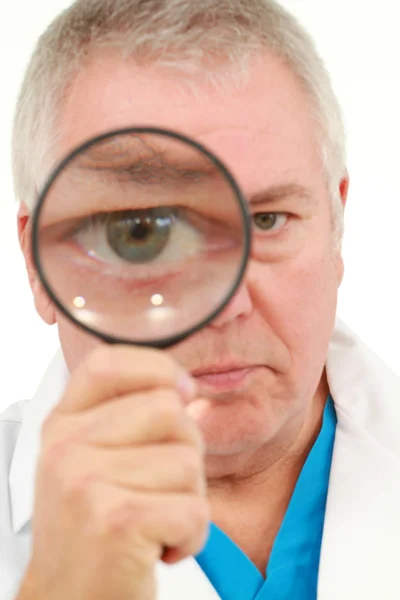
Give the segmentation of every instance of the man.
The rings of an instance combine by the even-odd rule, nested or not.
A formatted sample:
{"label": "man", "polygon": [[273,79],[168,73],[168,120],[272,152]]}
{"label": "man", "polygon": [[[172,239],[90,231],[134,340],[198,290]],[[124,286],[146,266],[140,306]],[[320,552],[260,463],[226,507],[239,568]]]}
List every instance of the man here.
{"label": "man", "polygon": [[[38,313],[48,324],[58,324],[61,348],[32,401],[10,407],[0,422],[0,600],[201,599],[392,600],[400,598],[397,551],[400,534],[400,388],[398,379],[336,316],[337,291],[343,277],[341,242],[348,183],[341,116],[326,73],[307,35],[289,14],[271,0],[79,0],[53,23],[38,43],[21,92],[14,129],[14,172],[19,202],[19,236]],[[270,227],[260,228],[254,218],[254,248],[245,279],[232,301],[209,326],[166,352],[121,346],[109,348],[70,323],[49,300],[35,271],[30,250],[32,214],[37,193],[53,166],[77,145],[108,130],[148,124],[181,132],[206,145],[228,165],[249,200],[253,215],[264,214]],[[262,238],[264,253],[256,251]]]}

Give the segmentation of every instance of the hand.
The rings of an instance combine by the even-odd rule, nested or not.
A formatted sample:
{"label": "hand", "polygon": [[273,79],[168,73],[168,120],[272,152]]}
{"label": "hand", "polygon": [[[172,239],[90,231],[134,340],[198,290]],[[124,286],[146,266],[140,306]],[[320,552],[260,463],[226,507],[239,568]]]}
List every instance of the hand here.
{"label": "hand", "polygon": [[183,399],[195,396],[195,384],[165,352],[116,346],[99,348],[74,372],[61,402],[47,419],[42,430],[41,451],[38,465],[33,524],[33,550],[28,572],[37,600],[152,600],[156,597],[154,568],[159,558],[171,564],[200,551],[206,540],[209,516],[204,469],[204,451],[202,439],[196,425],[185,412]]}

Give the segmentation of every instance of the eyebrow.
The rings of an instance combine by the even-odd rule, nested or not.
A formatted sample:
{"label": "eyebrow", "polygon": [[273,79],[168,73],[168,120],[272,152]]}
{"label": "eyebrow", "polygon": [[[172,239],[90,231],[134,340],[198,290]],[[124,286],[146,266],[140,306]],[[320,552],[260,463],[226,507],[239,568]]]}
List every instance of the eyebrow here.
{"label": "eyebrow", "polygon": [[298,184],[292,183],[287,183],[289,184],[276,185],[255,193],[248,198],[249,204],[254,207],[271,203],[275,203],[290,198],[294,198],[305,201],[306,205],[312,204],[313,196],[310,190],[307,188]]}
{"label": "eyebrow", "polygon": [[147,146],[147,155],[141,156],[139,148],[139,153],[132,155],[122,152],[113,154],[101,153],[98,148],[90,149],[79,158],[75,167],[80,171],[96,173],[100,173],[117,182],[124,182],[157,184],[169,181],[177,183],[187,181],[197,181],[202,180],[206,177],[221,176],[222,172],[212,159],[191,147],[188,156],[182,157],[170,156],[171,149],[163,150]]}
{"label": "eyebrow", "polygon": [[164,183],[167,181],[173,181],[177,182],[202,180],[206,177],[211,177],[214,175],[221,176],[222,173],[217,166],[210,163],[209,168],[192,168],[185,166],[170,164],[153,164],[150,161],[146,162],[139,162],[124,166],[118,166],[106,167],[92,166],[78,167],[87,172],[101,173],[105,176],[108,174],[110,178],[117,182],[125,182],[155,184]]}
{"label": "eyebrow", "polygon": [[[160,155],[156,155],[149,160],[137,159],[124,164],[112,165],[87,164],[78,168],[89,171],[111,175],[118,182],[129,182],[141,184],[160,184],[169,181],[175,185],[200,182],[217,177],[225,178],[218,166],[204,156],[201,166],[199,164],[164,161],[159,162]],[[308,205],[312,203],[313,197],[310,190],[305,187],[295,183],[288,183],[272,186],[251,195],[247,200],[252,207],[279,202],[289,198],[294,198],[304,201]]]}

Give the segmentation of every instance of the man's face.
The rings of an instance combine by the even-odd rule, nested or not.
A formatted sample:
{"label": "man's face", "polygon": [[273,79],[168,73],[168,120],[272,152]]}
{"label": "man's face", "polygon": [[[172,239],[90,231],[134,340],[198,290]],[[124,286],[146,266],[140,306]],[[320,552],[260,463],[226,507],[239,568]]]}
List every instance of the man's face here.
{"label": "man's face", "polygon": [[[239,90],[233,87],[218,92],[199,77],[196,95],[182,87],[179,75],[157,68],[142,68],[109,54],[95,57],[75,81],[66,98],[60,121],[60,139],[56,158],[60,158],[84,141],[106,131],[130,126],[151,125],[180,131],[203,143],[218,155],[233,173],[247,198],[254,198],[271,187],[297,185],[307,190],[307,198],[290,193],[262,207],[252,208],[253,212],[283,213],[276,230],[269,232],[255,232],[255,236],[264,234],[268,250],[262,258],[253,256],[245,281],[229,306],[210,326],[170,350],[171,354],[192,373],[207,371],[198,377],[201,400],[192,402],[188,409],[203,431],[210,456],[237,457],[238,461],[282,437],[294,421],[303,419],[320,383],[336,311],[337,292],[342,276],[342,261],[339,253],[333,250],[331,208],[309,103],[295,77],[275,58],[266,56],[252,67],[246,84]],[[68,367],[73,370],[98,341],[80,331],[59,315],[55,314]],[[222,370],[231,370],[230,375],[215,374]],[[341,186],[344,199],[346,186]]]}

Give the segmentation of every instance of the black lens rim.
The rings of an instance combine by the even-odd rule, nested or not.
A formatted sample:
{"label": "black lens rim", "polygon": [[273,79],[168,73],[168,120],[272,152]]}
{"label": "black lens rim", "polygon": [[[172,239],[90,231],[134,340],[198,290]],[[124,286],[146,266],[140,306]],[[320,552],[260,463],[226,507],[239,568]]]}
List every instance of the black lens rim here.
{"label": "black lens rim", "polygon": [[[148,126],[144,127],[132,127],[113,130],[90,139],[72,150],[58,165],[51,174],[38,197],[34,210],[32,224],[32,236],[31,245],[33,261],[38,275],[45,291],[59,312],[65,316],[81,330],[94,336],[104,342],[111,344],[120,344],[161,349],[165,349],[182,341],[210,324],[225,308],[233,298],[241,284],[245,274],[249,260],[252,242],[252,223],[247,201],[239,186],[228,168],[217,156],[201,143],[183,134],[167,129]],[[113,137],[131,134],[153,134],[168,137],[187,144],[205,155],[222,173],[236,196],[243,220],[244,239],[243,244],[243,256],[235,283],[216,309],[200,322],[188,329],[175,335],[150,341],[136,340],[112,336],[101,332],[81,322],[69,312],[54,293],[47,279],[40,260],[39,241],[39,223],[42,210],[49,192],[60,174],[78,155],[95,145]]]}

